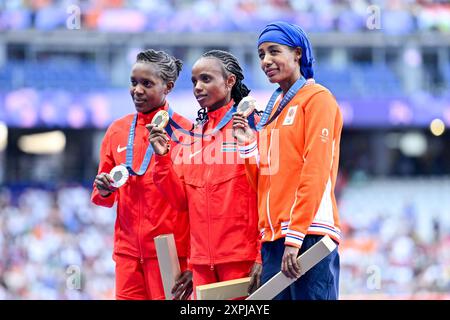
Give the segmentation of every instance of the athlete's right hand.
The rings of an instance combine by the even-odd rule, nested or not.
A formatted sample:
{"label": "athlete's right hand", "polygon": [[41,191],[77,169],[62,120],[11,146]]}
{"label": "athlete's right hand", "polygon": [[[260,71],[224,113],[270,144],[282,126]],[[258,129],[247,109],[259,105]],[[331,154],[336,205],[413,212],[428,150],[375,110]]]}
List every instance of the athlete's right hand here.
{"label": "athlete's right hand", "polygon": [[102,172],[95,177],[95,182],[94,180],[95,185],[99,192],[101,196],[105,197],[109,195],[117,189],[110,184],[115,181],[112,178],[108,173]]}
{"label": "athlete's right hand", "polygon": [[180,274],[176,280],[171,292],[174,296],[174,300],[187,300],[193,292],[192,271],[188,270],[186,270]]}
{"label": "athlete's right hand", "polygon": [[160,128],[156,125],[152,123],[145,126],[150,133],[149,137],[149,141],[151,144],[155,153],[159,155],[163,155],[167,153],[169,150],[170,145],[169,142],[169,138],[163,128]]}
{"label": "athlete's right hand", "polygon": [[244,117],[242,112],[237,112],[233,114],[233,136],[237,139],[239,144],[245,144],[253,141],[256,139],[256,135],[254,131],[249,127],[248,121],[246,117]]}

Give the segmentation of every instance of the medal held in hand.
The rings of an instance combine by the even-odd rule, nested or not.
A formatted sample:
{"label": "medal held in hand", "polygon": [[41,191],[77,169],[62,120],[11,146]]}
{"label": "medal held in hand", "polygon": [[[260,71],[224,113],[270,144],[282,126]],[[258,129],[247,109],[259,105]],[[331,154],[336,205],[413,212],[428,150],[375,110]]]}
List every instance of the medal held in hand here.
{"label": "medal held in hand", "polygon": [[168,112],[164,110],[159,110],[154,116],[151,122],[160,128],[164,128],[166,127],[168,123],[170,118]]}
{"label": "medal held in hand", "polygon": [[252,113],[256,106],[256,101],[253,97],[249,96],[245,96],[240,102],[237,107],[237,112],[239,112],[243,113],[243,117],[247,117]]}
{"label": "medal held in hand", "polygon": [[[169,113],[168,112],[164,110],[159,110],[154,116],[151,122],[153,124],[160,128],[164,129],[167,125],[169,123],[170,117]],[[167,145],[170,149],[170,145],[167,141]]]}
{"label": "medal held in hand", "polygon": [[113,187],[118,188],[124,185],[128,179],[129,177],[129,172],[125,165],[118,165],[111,170],[110,175],[114,181],[111,184]]}

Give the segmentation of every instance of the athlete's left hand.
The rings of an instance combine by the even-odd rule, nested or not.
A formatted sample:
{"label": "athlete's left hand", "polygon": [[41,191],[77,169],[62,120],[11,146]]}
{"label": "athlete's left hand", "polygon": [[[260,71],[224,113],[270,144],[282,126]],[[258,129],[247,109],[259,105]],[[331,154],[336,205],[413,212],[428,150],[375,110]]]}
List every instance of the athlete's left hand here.
{"label": "athlete's left hand", "polygon": [[174,294],[174,300],[186,300],[189,298],[193,291],[192,272],[189,270],[185,270],[187,271],[182,272],[177,279],[173,288],[172,289],[171,293]]}
{"label": "athlete's left hand", "polygon": [[297,262],[297,258],[299,250],[299,248],[292,246],[286,245],[282,259],[281,268],[281,272],[282,270],[283,274],[290,278],[296,278],[300,277],[301,273],[301,269],[299,264]]}
{"label": "athlete's left hand", "polygon": [[259,263],[255,262],[250,273],[249,277],[251,277],[250,282],[248,289],[248,293],[249,295],[251,294],[259,288],[260,284],[260,278],[262,270],[262,265]]}

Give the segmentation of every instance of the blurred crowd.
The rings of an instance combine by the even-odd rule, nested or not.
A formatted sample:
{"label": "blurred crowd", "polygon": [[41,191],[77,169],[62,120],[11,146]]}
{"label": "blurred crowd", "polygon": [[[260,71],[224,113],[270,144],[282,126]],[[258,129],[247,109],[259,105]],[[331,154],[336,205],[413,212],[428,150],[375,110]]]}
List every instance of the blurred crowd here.
{"label": "blurred crowd", "polygon": [[[205,31],[255,31],[263,27],[267,22],[281,19],[300,24],[306,31],[321,32],[337,31],[342,32],[357,32],[378,29],[387,34],[406,34],[419,31],[429,31],[450,32],[450,4],[444,0],[326,0],[322,1],[308,0],[174,0],[17,0],[0,0],[0,30],[17,30],[33,28],[47,30],[66,28],[68,21],[79,14],[81,18],[81,25],[83,29],[106,31],[123,31],[127,32],[150,31],[188,32]],[[73,4],[78,5],[74,10]]]}
{"label": "blurred crowd", "polygon": [[84,187],[64,187],[54,191],[39,189],[27,189],[17,190],[3,189],[0,194],[0,299],[114,299],[114,264],[112,259],[113,227],[115,216],[114,211],[90,205],[90,191]]}
{"label": "blurred crowd", "polygon": [[[4,188],[0,192],[0,299],[114,299],[114,264],[112,260],[113,228],[115,217],[114,209],[107,209],[90,205],[90,190],[80,186],[68,186],[53,190],[22,188],[18,189]],[[409,193],[414,200],[423,189],[429,188],[426,183],[416,191],[392,192],[404,190],[400,185],[389,181],[370,183],[348,183],[341,179],[338,185],[344,238],[341,247],[341,271],[340,290],[342,299],[389,298],[450,298],[450,215],[448,201],[438,205],[440,195],[450,189],[449,180],[434,187],[430,192],[432,205],[425,212],[419,203],[405,200],[404,195]],[[386,210],[374,203],[381,203],[380,194],[373,195],[374,189],[384,188],[393,197],[384,199]]]}
{"label": "blurred crowd", "polygon": [[339,202],[340,213],[344,219],[343,228],[344,239],[341,246],[341,280],[340,289],[343,298],[426,299],[450,299],[450,197],[450,181],[449,177],[439,178],[427,178],[401,179],[390,178],[368,179],[365,175],[354,176],[352,183],[342,190]]}

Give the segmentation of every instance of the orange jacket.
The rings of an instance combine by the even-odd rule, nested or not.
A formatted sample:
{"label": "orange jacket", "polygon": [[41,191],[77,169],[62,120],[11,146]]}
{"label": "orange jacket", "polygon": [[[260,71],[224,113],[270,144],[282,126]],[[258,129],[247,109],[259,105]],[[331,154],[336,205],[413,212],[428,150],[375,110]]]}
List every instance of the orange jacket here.
{"label": "orange jacket", "polygon": [[[258,192],[259,226],[262,236],[262,241],[273,241],[286,236],[285,244],[300,247],[306,234],[328,235],[338,242],[341,238],[338,211],[334,191],[338,169],[340,140],[343,122],[341,113],[334,97],[325,87],[317,84],[305,85],[290,101],[276,119],[260,132],[258,140],[243,146],[239,146],[241,157],[246,158],[247,173],[252,184]],[[280,95],[272,111],[274,113],[282,97]]]}
{"label": "orange jacket", "polygon": [[[159,191],[153,183],[152,173],[154,169],[154,154],[147,170],[142,176],[130,176],[127,182],[108,197],[102,197],[95,186],[92,193],[92,202],[101,206],[112,207],[117,200],[117,214],[114,237],[114,253],[125,254],[140,258],[156,257],[156,253],[153,238],[162,234],[174,233],[178,252],[178,256],[187,257],[189,246],[189,221],[186,213],[180,213],[171,207],[168,201]],[[100,159],[98,173],[105,172],[109,173],[113,167],[126,162],[126,149],[130,127],[134,114],[129,114],[111,124],[106,133],[101,146]],[[144,126],[150,123],[155,113],[162,109],[168,110],[167,103],[164,107],[146,114],[139,113],[136,126],[136,132],[134,141],[133,170],[138,171],[142,162],[149,143],[148,138],[148,131]],[[190,128],[191,122],[174,113],[173,118],[185,127]]]}
{"label": "orange jacket", "polygon": [[[204,133],[206,137],[192,139],[193,144],[189,146],[176,146],[182,151],[178,153],[177,163],[182,163],[182,173],[178,176],[172,166],[174,157],[166,156],[156,156],[156,168],[153,175],[155,183],[168,198],[173,206],[180,210],[188,210],[189,214],[191,234],[191,250],[190,263],[212,265],[240,261],[260,261],[260,245],[259,241],[257,205],[256,193],[251,187],[247,179],[245,172],[244,160],[239,157],[235,140],[232,134],[232,120],[214,136],[207,136],[217,125],[232,105],[232,100],[228,105],[208,113],[209,120],[201,127],[197,128],[196,133]],[[183,143],[187,144],[186,136]]]}

